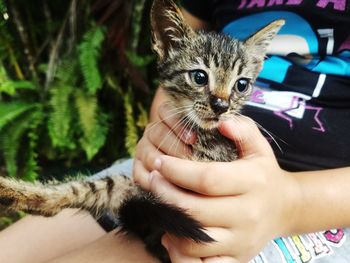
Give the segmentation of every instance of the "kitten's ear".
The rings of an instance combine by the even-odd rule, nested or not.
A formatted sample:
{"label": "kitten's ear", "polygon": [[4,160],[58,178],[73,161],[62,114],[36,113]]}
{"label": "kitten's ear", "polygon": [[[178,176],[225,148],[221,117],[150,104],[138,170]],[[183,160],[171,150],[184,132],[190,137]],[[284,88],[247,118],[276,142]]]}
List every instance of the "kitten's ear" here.
{"label": "kitten's ear", "polygon": [[269,45],[274,37],[275,37],[281,28],[285,23],[285,20],[279,19],[281,20],[275,20],[246,39],[244,42],[246,46],[253,54],[265,56],[266,50]]}
{"label": "kitten's ear", "polygon": [[154,0],[151,11],[152,42],[152,46],[155,51],[158,55],[161,61],[167,55],[171,47],[176,48],[182,38],[186,37],[190,38],[196,34],[185,22],[182,13],[172,0]]}

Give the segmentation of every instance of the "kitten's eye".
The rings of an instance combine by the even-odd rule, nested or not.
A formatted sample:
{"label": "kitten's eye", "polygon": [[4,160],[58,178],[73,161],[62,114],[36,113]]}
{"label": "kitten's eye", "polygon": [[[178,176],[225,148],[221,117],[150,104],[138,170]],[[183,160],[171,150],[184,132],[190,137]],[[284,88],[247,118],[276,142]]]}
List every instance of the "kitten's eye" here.
{"label": "kitten's eye", "polygon": [[189,73],[191,81],[197,86],[202,87],[200,86],[204,86],[208,84],[208,76],[206,72],[202,70],[192,70],[194,71],[190,71]]}
{"label": "kitten's eye", "polygon": [[249,79],[243,78],[240,79],[236,82],[234,87],[235,91],[237,91],[239,93],[243,93],[247,92],[247,91],[249,88],[249,83],[250,85]]}

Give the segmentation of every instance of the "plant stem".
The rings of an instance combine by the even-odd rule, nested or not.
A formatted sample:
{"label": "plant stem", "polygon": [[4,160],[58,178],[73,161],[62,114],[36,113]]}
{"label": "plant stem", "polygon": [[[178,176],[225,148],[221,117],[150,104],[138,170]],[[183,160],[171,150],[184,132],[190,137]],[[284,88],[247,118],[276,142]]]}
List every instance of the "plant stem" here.
{"label": "plant stem", "polygon": [[20,80],[24,80],[25,78],[23,73],[18,63],[13,50],[11,46],[7,41],[5,44],[8,51],[9,56],[10,58],[10,62],[13,66],[15,70],[17,77]]}
{"label": "plant stem", "polygon": [[19,14],[16,8],[13,0],[9,0],[10,3],[9,6],[14,19],[15,24],[21,40],[23,44],[24,48],[24,52],[26,56],[29,63],[29,69],[34,79],[37,79],[37,75],[34,64],[34,57],[32,53],[32,51],[30,47],[30,43],[29,38]]}
{"label": "plant stem", "polygon": [[142,15],[145,4],[145,0],[139,0],[135,3],[134,7],[132,23],[132,35],[130,39],[132,40],[131,45],[131,51],[135,52],[136,54],[139,42],[141,26]]}

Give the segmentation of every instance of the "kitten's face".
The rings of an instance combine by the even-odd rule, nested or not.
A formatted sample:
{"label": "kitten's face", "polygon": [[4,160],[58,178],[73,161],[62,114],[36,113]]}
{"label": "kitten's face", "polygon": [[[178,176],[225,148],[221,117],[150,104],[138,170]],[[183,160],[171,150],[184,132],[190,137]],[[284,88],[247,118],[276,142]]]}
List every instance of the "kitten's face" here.
{"label": "kitten's face", "polygon": [[196,32],[186,25],[181,13],[172,0],[155,0],[152,8],[151,19],[153,38],[153,48],[158,55],[158,67],[162,86],[170,97],[179,114],[179,118],[185,118],[191,125],[206,129],[213,129],[217,127],[220,120],[231,118],[238,113],[249,97],[252,89],[252,84],[255,80],[262,66],[267,46],[285,22],[281,20],[276,20],[260,30],[242,42],[223,35],[212,33]]}
{"label": "kitten's face", "polygon": [[261,67],[261,62],[254,57],[248,54],[244,44],[226,36],[210,33],[198,33],[196,38],[184,39],[177,49],[172,51],[166,59],[159,64],[161,83],[172,101],[172,104],[181,112],[180,116],[184,117],[192,123],[204,129],[212,129],[217,127],[219,120],[231,118],[239,113],[240,110],[249,97],[252,89],[252,84],[255,80]]}

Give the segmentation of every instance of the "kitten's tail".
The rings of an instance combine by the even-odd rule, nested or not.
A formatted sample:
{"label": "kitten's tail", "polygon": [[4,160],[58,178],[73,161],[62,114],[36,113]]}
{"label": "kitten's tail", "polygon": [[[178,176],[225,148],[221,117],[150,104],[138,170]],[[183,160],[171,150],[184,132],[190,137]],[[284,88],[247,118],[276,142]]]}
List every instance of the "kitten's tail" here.
{"label": "kitten's tail", "polygon": [[128,177],[116,175],[118,176],[110,176],[100,179],[80,181],[73,181],[59,184],[55,183],[44,184],[38,183],[29,183],[0,177],[0,205],[4,206],[13,210],[20,210],[32,214],[36,214],[46,216],[53,216],[65,208],[77,208],[89,211],[93,216],[98,217],[106,211],[110,212],[120,219],[123,229],[129,232],[133,232],[143,239],[148,238],[153,233],[162,234],[166,232],[173,234],[179,237],[183,237],[192,239],[198,242],[208,242],[213,240],[203,231],[201,224],[189,216],[181,209],[165,203],[158,198],[144,191],[139,187]]}
{"label": "kitten's tail", "polygon": [[75,181],[64,183],[50,183],[46,184],[36,183],[29,183],[0,177],[0,204],[8,208],[15,210],[20,210],[32,214],[36,214],[46,216],[53,216],[65,208],[81,208],[89,211],[95,216],[97,216],[106,209],[110,208],[112,212],[117,212],[122,203],[128,196],[137,195],[140,190],[129,178],[122,176],[114,176],[95,180]]}
{"label": "kitten's tail", "polygon": [[215,240],[205,233],[204,228],[200,223],[191,217],[182,209],[163,202],[157,197],[148,193],[145,193],[141,195],[134,196],[122,204],[119,213],[119,218],[122,223],[122,230],[136,234],[144,242],[147,249],[150,252],[164,263],[169,263],[171,262],[165,249],[161,244],[161,239],[164,233],[169,233],[181,238],[191,239],[192,240],[199,243],[213,242]]}

